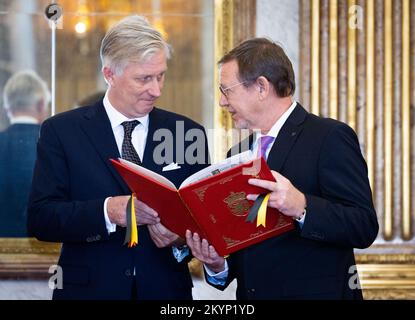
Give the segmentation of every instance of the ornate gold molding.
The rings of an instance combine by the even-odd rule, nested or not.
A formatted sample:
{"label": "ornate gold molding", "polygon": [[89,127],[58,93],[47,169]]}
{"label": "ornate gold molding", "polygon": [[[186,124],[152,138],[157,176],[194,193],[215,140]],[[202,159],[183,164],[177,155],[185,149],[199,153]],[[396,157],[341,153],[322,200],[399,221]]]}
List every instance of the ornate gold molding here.
{"label": "ornate gold molding", "polygon": [[[415,299],[415,254],[356,254],[357,269],[359,273],[360,281],[363,291],[364,299]],[[401,249],[414,250],[413,246],[405,246]],[[385,245],[383,250],[387,250]]]}
{"label": "ornate gold molding", "polygon": [[389,264],[393,263],[406,264],[414,264],[415,267],[415,254],[357,254],[356,257],[356,262],[359,264]]}
{"label": "ornate gold molding", "polygon": [[366,6],[367,13],[366,18],[367,31],[366,40],[366,88],[367,94],[366,101],[366,129],[367,127],[366,136],[366,156],[368,167],[368,177],[373,192],[375,185],[374,181],[375,163],[375,76],[375,22],[375,5],[374,0],[368,0]]}
{"label": "ornate gold molding", "polygon": [[392,0],[385,0],[384,9],[384,91],[384,171],[384,238],[389,241],[393,236],[394,221],[393,212],[393,138],[393,70],[393,17]]}
{"label": "ornate gold molding", "polygon": [[[347,57],[347,68],[348,72],[347,77],[347,118],[349,126],[356,130],[356,119],[357,97],[357,55],[357,41],[356,43],[357,35],[356,28],[348,26],[347,35],[348,48]],[[349,11],[351,7],[356,5],[356,0],[348,0],[348,5]]]}
{"label": "ornate gold molding", "polygon": [[311,19],[311,65],[312,63],[311,76],[312,80],[311,85],[311,112],[319,116],[320,110],[320,47],[320,0],[312,0],[311,5],[312,14]]}
{"label": "ornate gold molding", "polygon": [[[414,149],[413,144],[414,126],[411,120],[411,107],[414,103],[414,71],[413,64],[415,53],[412,45],[415,21],[414,8],[409,0],[396,1],[388,0],[314,0],[310,1],[302,0],[300,4],[301,14],[300,25],[301,34],[300,38],[302,51],[311,51],[311,59],[305,54],[301,54],[301,69],[302,97],[311,96],[311,112],[325,116],[325,103],[329,104],[329,115],[349,124],[355,129],[368,165],[368,177],[372,188],[374,201],[381,226],[379,240],[398,243],[410,242],[415,245],[413,204],[414,194]],[[325,68],[327,56],[325,50],[329,46],[329,69]],[[326,86],[327,81],[330,89],[328,101]],[[327,16],[331,17],[327,24]]]}
{"label": "ornate gold molding", "polygon": [[[314,87],[315,82],[330,80],[329,115],[350,124],[355,129],[367,158],[369,178],[381,228],[376,244],[365,250],[356,250],[356,261],[361,273],[361,279],[366,297],[383,298],[413,298],[415,289],[415,249],[413,203],[414,174],[413,141],[414,126],[411,122],[411,106],[414,102],[414,71],[413,64],[415,56],[412,46],[415,7],[410,5],[410,0],[395,1],[389,0],[340,0],[310,1],[300,0],[302,17],[300,21],[302,33],[300,37],[301,47],[315,55],[311,60],[307,55],[301,54],[301,81],[306,84],[302,97],[311,96],[312,111],[317,114],[325,107],[318,104],[325,99],[325,88]],[[318,53],[320,49],[327,46],[326,39],[321,36],[329,32],[329,70],[319,67],[327,56]],[[321,23],[328,14],[330,18],[330,23]],[[354,19],[362,24],[350,24]],[[307,85],[311,80],[312,86]]]}
{"label": "ornate gold molding", "polygon": [[218,71],[216,67],[216,62],[227,52],[233,47],[233,5],[234,7],[233,1],[227,0],[215,0],[215,24],[214,28],[215,32],[215,51],[214,58],[215,56],[214,86],[215,90],[214,97],[214,104],[213,108],[214,112],[214,127],[215,131],[214,148],[214,160],[216,161],[223,158],[230,147],[226,137],[219,133],[230,130],[232,127],[232,120],[228,112],[219,106],[220,94],[218,86],[219,80]]}
{"label": "ornate gold molding", "polygon": [[415,300],[415,291],[407,290],[397,290],[385,289],[382,289],[378,290],[364,290],[363,293],[364,299],[371,300],[402,300],[406,299]]}
{"label": "ornate gold molding", "polygon": [[0,241],[0,278],[46,278],[50,276],[48,272],[50,266],[57,263],[60,250],[60,244],[41,242],[33,238],[2,238]]}
{"label": "ornate gold molding", "polygon": [[338,118],[338,0],[330,0],[329,7],[329,49],[329,59],[330,63],[329,70],[329,94],[330,98],[329,103],[329,117],[336,119]]}
{"label": "ornate gold molding", "polygon": [[363,290],[364,296],[367,299],[413,299],[415,296],[415,265],[385,264],[370,264],[366,265],[359,265],[357,266],[359,274],[361,286]]}
{"label": "ornate gold molding", "polygon": [[0,238],[0,254],[58,254],[60,251],[60,247],[61,245],[57,243],[53,243],[41,242],[33,238]]}
{"label": "ornate gold molding", "polygon": [[358,269],[360,277],[361,284],[364,289],[383,289],[387,288],[392,289],[411,289],[415,290],[415,265],[387,264],[368,264],[366,265],[358,265]]}
{"label": "ornate gold molding", "polygon": [[[255,35],[256,5],[256,0],[215,0],[215,21],[214,25],[215,35],[215,67],[217,61],[227,52],[231,50],[237,43]],[[214,127],[215,131],[214,142],[214,149],[213,160],[221,160],[226,156],[226,152],[230,149],[232,142],[232,137],[229,133],[233,126],[232,119],[229,113],[224,109],[219,106],[220,93],[218,86],[219,81],[217,68],[214,69],[214,86],[215,90],[214,103]]]}
{"label": "ornate gold molding", "polygon": [[411,77],[410,70],[410,49],[411,45],[410,32],[410,0],[403,0],[402,17],[402,99],[402,111],[401,115],[402,127],[402,186],[402,238],[409,241],[412,237],[412,225],[411,221],[412,217],[411,210],[411,134],[410,125],[411,114],[410,95],[411,97],[410,86]]}

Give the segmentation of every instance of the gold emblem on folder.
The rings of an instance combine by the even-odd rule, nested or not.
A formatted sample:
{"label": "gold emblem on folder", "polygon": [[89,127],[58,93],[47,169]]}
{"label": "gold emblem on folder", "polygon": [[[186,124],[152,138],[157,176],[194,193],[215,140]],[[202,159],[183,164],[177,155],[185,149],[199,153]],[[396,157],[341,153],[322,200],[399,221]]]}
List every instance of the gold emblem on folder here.
{"label": "gold emblem on folder", "polygon": [[229,196],[223,200],[234,215],[239,216],[241,216],[246,215],[249,209],[249,203],[247,199],[246,198],[246,193],[244,192],[231,192]]}

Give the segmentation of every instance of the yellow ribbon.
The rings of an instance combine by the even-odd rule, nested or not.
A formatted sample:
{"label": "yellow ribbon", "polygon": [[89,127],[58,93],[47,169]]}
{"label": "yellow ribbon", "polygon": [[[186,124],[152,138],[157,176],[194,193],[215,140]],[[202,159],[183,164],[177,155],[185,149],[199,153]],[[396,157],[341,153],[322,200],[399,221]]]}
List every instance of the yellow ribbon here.
{"label": "yellow ribbon", "polygon": [[134,202],[135,194],[133,194],[131,200],[131,215],[130,213],[131,219],[131,232],[130,239],[128,245],[129,248],[136,246],[138,243],[138,230],[136,221],[135,208]]}
{"label": "yellow ribbon", "polygon": [[138,231],[135,213],[135,209],[134,202],[135,194],[132,194],[132,195],[128,201],[126,211],[126,220],[127,224],[126,228],[126,232],[124,241],[124,245],[126,245],[130,248],[136,246],[138,243]]}
{"label": "yellow ribbon", "polygon": [[248,213],[248,215],[245,221],[253,223],[256,217],[257,221],[257,227],[261,226],[261,224],[264,228],[266,225],[266,218],[267,206],[269,199],[271,193],[266,194],[264,193],[259,195],[250,209]]}
{"label": "yellow ribbon", "polygon": [[266,225],[266,219],[267,205],[271,193],[268,193],[264,198],[258,211],[257,218],[257,227],[261,226],[261,224],[264,228]]}

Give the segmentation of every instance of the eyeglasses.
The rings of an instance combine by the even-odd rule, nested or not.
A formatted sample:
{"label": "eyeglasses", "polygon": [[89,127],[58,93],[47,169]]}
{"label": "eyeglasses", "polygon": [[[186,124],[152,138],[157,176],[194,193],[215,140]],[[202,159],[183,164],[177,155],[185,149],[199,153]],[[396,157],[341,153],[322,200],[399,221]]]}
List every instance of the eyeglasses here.
{"label": "eyeglasses", "polygon": [[226,88],[224,88],[220,85],[219,84],[219,89],[222,94],[227,98],[228,98],[228,96],[229,90],[233,88],[242,84],[246,83],[246,81],[241,81],[243,82],[240,82],[236,84],[230,86]]}

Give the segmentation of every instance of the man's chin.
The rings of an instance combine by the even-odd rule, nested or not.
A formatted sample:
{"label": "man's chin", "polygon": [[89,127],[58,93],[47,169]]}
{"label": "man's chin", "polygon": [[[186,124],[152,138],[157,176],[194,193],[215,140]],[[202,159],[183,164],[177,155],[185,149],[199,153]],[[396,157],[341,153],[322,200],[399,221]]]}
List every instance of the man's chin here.
{"label": "man's chin", "polygon": [[154,106],[155,105],[147,105],[149,106],[142,105],[138,106],[132,107],[131,108],[129,114],[125,116],[127,116],[130,118],[138,118],[143,117],[150,113],[153,110]]}
{"label": "man's chin", "polygon": [[139,110],[141,114],[142,113],[147,114],[153,110],[155,104],[154,103],[154,102],[146,104],[140,106],[137,110],[138,112]]}
{"label": "man's chin", "polygon": [[233,118],[234,127],[237,129],[248,129],[248,125],[247,122],[241,119],[235,119]]}

